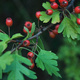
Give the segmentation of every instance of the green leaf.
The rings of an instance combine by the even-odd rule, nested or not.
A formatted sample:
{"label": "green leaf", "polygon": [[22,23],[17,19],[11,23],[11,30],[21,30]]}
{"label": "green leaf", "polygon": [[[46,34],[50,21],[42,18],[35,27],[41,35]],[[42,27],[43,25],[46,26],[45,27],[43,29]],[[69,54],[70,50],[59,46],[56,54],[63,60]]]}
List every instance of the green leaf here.
{"label": "green leaf", "polygon": [[53,16],[47,15],[45,11],[41,11],[40,14],[41,14],[40,18],[41,22],[42,20],[44,24],[45,23],[49,22],[52,17]]}
{"label": "green leaf", "polygon": [[21,56],[17,54],[14,54],[13,56],[14,60],[10,66],[7,66],[6,70],[3,72],[10,72],[9,77],[8,75],[8,80],[24,80],[23,74],[28,77],[32,79],[37,79],[36,74],[35,76],[35,72],[32,71],[27,68],[20,63],[23,63],[29,66],[31,65],[31,64],[30,60]]}
{"label": "green leaf", "polygon": [[36,61],[37,67],[41,68],[43,70],[47,70],[48,74],[52,76],[52,74],[54,74],[59,77],[61,77],[59,73],[58,74],[59,69],[57,67],[58,65],[56,59],[57,59],[59,58],[55,55],[57,54],[55,54],[50,51],[41,50],[38,55]]}
{"label": "green leaf", "polygon": [[75,39],[79,36],[77,35],[80,34],[80,28],[75,24],[77,23],[75,23],[70,19],[67,17],[66,16],[62,22],[59,27],[58,32],[59,33],[63,32],[63,36],[65,37],[66,36],[69,38]]}
{"label": "green leaf", "polygon": [[7,48],[7,44],[3,41],[1,42],[0,43],[0,55],[1,55],[3,51]]}
{"label": "green leaf", "polygon": [[9,40],[10,40],[10,38],[7,34],[1,33],[0,34],[0,40],[5,41],[5,42]]}
{"label": "green leaf", "polygon": [[45,50],[44,45],[40,37],[38,39],[38,46],[42,49],[44,50],[44,48]]}
{"label": "green leaf", "polygon": [[71,20],[74,22],[76,22],[77,19],[76,18],[72,13],[71,16]]}
{"label": "green leaf", "polygon": [[60,15],[59,17],[60,12],[59,11],[55,11],[52,15],[52,19],[51,23],[54,24],[61,22],[60,21]]}
{"label": "green leaf", "polygon": [[0,79],[2,79],[2,68],[0,66]]}
{"label": "green leaf", "polygon": [[13,39],[19,38],[24,36],[19,33],[16,34],[15,34],[11,37],[11,41]]}
{"label": "green leaf", "polygon": [[49,22],[52,17],[51,23],[55,24],[60,22],[60,15],[59,17],[60,12],[58,11],[54,11],[52,15],[47,15],[45,11],[40,12],[41,16],[40,15],[40,20],[44,22],[42,23],[46,23]]}
{"label": "green leaf", "polygon": [[49,2],[45,2],[47,3],[43,3],[42,5],[46,10],[51,9],[52,9]]}
{"label": "green leaf", "polygon": [[6,65],[10,65],[13,60],[12,55],[10,53],[12,52],[8,51],[7,52],[3,54],[0,58],[0,67],[4,70],[6,67]]}
{"label": "green leaf", "polygon": [[35,22],[33,22],[30,35],[29,37],[31,37],[35,30],[36,24],[35,26]]}
{"label": "green leaf", "polygon": [[26,40],[29,36],[29,32],[28,28],[24,27],[24,29],[28,32],[27,35],[24,40]]}

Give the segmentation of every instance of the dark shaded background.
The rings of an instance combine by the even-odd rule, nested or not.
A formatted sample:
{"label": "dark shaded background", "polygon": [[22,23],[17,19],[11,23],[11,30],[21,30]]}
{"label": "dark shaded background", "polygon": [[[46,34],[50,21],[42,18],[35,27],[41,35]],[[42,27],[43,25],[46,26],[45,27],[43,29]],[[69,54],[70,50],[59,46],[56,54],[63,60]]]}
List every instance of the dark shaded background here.
{"label": "dark shaded background", "polygon": [[[23,28],[25,21],[27,21],[36,22],[36,26],[38,21],[35,16],[36,11],[40,11],[45,9],[42,8],[42,3],[50,0],[0,0],[0,28],[7,33],[8,33],[7,31],[7,27],[5,23],[5,21],[7,17],[11,17],[13,20],[13,26],[11,28],[11,35],[15,33],[23,33],[21,34],[25,35],[23,32]],[[46,49],[46,50],[50,50],[56,53],[57,53],[57,52],[59,49],[62,44],[63,46],[63,38],[61,34],[57,35],[55,39],[51,39],[49,36],[48,31],[44,32],[46,33],[42,33],[44,34],[41,36]],[[56,77],[53,75],[52,77],[50,76],[45,72],[43,72],[35,67],[34,71],[36,71],[38,78],[37,80],[67,80],[66,77],[65,77],[62,79],[60,79]],[[80,2],[79,0],[75,0],[75,7],[77,3]],[[62,76],[65,76],[65,73],[64,74],[62,70],[60,71]],[[45,26],[49,24],[50,23],[46,24],[42,24],[42,22],[40,22],[40,25],[45,25]],[[61,65],[59,66],[60,68],[62,64],[62,68],[64,65],[64,64],[65,63],[61,63]],[[27,79],[25,80],[31,80],[29,79],[25,78]],[[69,79],[72,80],[74,79]]]}

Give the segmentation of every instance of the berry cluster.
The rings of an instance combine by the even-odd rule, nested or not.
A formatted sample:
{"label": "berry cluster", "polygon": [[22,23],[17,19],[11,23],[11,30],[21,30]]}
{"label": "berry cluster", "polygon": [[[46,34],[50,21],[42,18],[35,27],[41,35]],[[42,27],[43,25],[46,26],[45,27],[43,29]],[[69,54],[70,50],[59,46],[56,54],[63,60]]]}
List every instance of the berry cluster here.
{"label": "berry cluster", "polygon": [[[50,9],[46,10],[46,14],[48,15],[52,15],[54,13],[53,9],[54,10],[58,9],[59,5],[54,1],[56,0],[50,0],[51,4],[52,5],[50,5],[52,9]],[[55,38],[55,37],[58,33],[58,28],[55,27],[55,29],[51,31],[49,31],[49,35],[51,38]],[[60,4],[60,8],[64,8],[68,6],[68,0],[58,0]],[[38,18],[39,19],[41,15],[39,10],[38,12],[37,10],[36,14],[36,18]],[[55,25],[58,26],[59,28],[59,25]]]}
{"label": "berry cluster", "polygon": [[[76,6],[78,7],[75,7],[74,11],[76,14],[80,14],[80,6]],[[80,18],[77,18],[77,24],[80,25]]]}
{"label": "berry cluster", "polygon": [[[31,32],[32,24],[31,22],[27,21],[26,21],[24,25],[29,31],[29,33]],[[24,29],[23,28],[23,32],[27,34],[28,34],[28,32]],[[31,34],[34,35],[34,34],[35,33]]]}
{"label": "berry cluster", "polygon": [[55,29],[51,31],[49,31],[49,35],[51,38],[55,38],[55,37],[58,33],[59,24],[58,23],[55,27]]}
{"label": "berry cluster", "polygon": [[32,64],[32,65],[28,68],[33,69],[35,65],[34,62],[33,58],[34,56],[33,52],[28,52],[27,55],[28,59],[30,60]]}

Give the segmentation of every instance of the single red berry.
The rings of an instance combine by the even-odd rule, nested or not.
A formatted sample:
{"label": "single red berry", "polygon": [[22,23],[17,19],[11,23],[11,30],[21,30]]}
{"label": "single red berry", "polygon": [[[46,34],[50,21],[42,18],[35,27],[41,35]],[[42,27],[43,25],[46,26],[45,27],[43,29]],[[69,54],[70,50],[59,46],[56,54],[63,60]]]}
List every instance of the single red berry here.
{"label": "single red berry", "polygon": [[68,6],[68,2],[69,1],[65,0],[59,4],[61,5],[59,6],[63,7],[67,7]]}
{"label": "single red berry", "polygon": [[80,12],[80,6],[77,6],[77,8],[76,6],[74,10],[76,14],[79,14]]}
{"label": "single red berry", "polygon": [[49,35],[51,38],[55,38],[56,35],[52,32],[50,30]]}
{"label": "single red berry", "polygon": [[33,69],[35,65],[33,62],[32,65],[28,68]]}
{"label": "single red berry", "polygon": [[57,28],[57,31],[60,25],[58,23],[55,27],[56,30]]}
{"label": "single red berry", "polygon": [[[27,34],[29,33],[24,29],[23,28],[23,32]],[[31,30],[28,32],[31,33]],[[34,34],[33,32],[32,37]]]}
{"label": "single red berry", "polygon": [[77,24],[80,25],[80,18],[77,18]]}
{"label": "single red berry", "polygon": [[57,29],[53,29],[55,30],[52,30],[53,33],[57,35],[58,34],[58,30]]}
{"label": "single red berry", "polygon": [[55,0],[50,0],[50,2],[55,2]]}
{"label": "single red berry", "polygon": [[58,0],[60,4],[61,3],[66,0]]}
{"label": "single red berry", "polygon": [[29,40],[25,40],[24,42],[23,40],[23,46],[29,47],[28,46],[30,45],[30,41]]}
{"label": "single red berry", "polygon": [[36,14],[36,18],[38,18],[39,19],[41,15],[39,10],[38,12],[37,10]]}
{"label": "single red berry", "polygon": [[28,58],[31,62],[32,64],[34,62],[32,58]]}
{"label": "single red berry", "polygon": [[24,23],[26,24],[24,24],[26,28],[28,28],[30,31],[32,27],[32,23],[28,21],[26,22]]}
{"label": "single red berry", "polygon": [[9,28],[10,27],[13,25],[13,20],[11,18],[7,18],[6,20],[6,24]]}
{"label": "single red berry", "polygon": [[52,15],[53,14],[53,10],[49,9],[46,11],[47,16],[48,15]]}
{"label": "single red berry", "polygon": [[28,52],[27,56],[29,59],[34,57],[34,53],[32,52]]}
{"label": "single red berry", "polygon": [[26,33],[28,32],[23,28],[23,32]]}
{"label": "single red berry", "polygon": [[52,2],[54,3],[51,3],[51,8],[53,9],[57,9],[58,8],[58,4],[56,2]]}

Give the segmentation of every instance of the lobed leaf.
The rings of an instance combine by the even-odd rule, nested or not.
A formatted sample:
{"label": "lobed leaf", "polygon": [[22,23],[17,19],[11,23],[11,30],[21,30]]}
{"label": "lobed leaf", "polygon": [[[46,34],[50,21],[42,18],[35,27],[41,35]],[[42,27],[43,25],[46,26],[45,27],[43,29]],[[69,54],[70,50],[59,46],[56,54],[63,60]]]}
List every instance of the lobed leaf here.
{"label": "lobed leaf", "polygon": [[28,60],[28,59],[21,56],[17,54],[13,54],[13,56],[14,60],[10,66],[7,66],[6,70],[3,72],[10,72],[9,77],[8,75],[8,80],[24,80],[23,74],[28,77],[32,79],[37,79],[36,74],[35,76],[36,73],[30,70],[21,64],[22,63],[23,63],[30,66],[31,64],[30,60]]}
{"label": "lobed leaf", "polygon": [[[54,11],[52,15],[47,15],[45,11],[40,12],[41,16],[40,15],[40,20],[44,22],[42,23],[46,23],[50,21],[51,20],[51,23],[54,24],[61,22],[60,21],[60,17],[59,16],[60,12],[58,11]],[[50,19],[52,18],[52,20]]]}
{"label": "lobed leaf", "polygon": [[7,48],[7,44],[3,41],[1,42],[0,43],[0,55],[1,55],[3,51]]}
{"label": "lobed leaf", "polygon": [[73,21],[67,17],[66,16],[62,22],[59,27],[58,32],[59,33],[63,32],[63,36],[65,37],[66,35],[68,38],[77,39],[78,38],[78,34],[80,34],[80,29],[77,24],[73,22],[74,20]]}
{"label": "lobed leaf", "polygon": [[0,79],[2,79],[2,68],[0,66]]}
{"label": "lobed leaf", "polygon": [[58,65],[56,59],[57,59],[59,58],[55,55],[57,54],[55,54],[50,51],[41,50],[38,55],[36,59],[36,61],[37,67],[41,68],[43,70],[47,70],[48,74],[50,75],[54,74],[59,77],[61,77],[59,73],[56,71],[60,71],[59,70],[57,67]]}
{"label": "lobed leaf", "polygon": [[12,55],[10,53],[12,52],[8,51],[7,52],[3,54],[0,58],[0,69],[1,67],[4,71],[6,67],[6,65],[10,65],[12,63],[13,59]]}
{"label": "lobed leaf", "polygon": [[52,9],[49,2],[45,2],[47,3],[43,3],[42,5],[46,10],[51,9]]}

